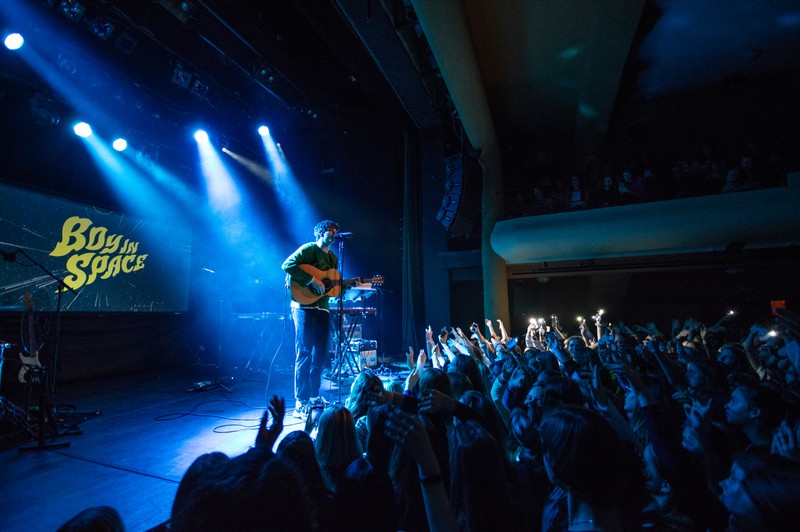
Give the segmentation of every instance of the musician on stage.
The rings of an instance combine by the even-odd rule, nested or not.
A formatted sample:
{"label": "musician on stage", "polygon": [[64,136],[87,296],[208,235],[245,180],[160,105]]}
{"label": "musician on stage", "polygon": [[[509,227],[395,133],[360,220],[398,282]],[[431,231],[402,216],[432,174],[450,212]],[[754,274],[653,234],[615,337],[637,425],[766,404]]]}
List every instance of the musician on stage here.
{"label": "musician on stage", "polygon": [[310,297],[302,304],[298,302],[293,289],[291,307],[295,330],[296,361],[295,366],[295,417],[303,418],[308,412],[310,401],[318,399],[322,373],[328,353],[329,327],[329,297],[324,295],[326,288],[322,281],[302,269],[300,265],[310,265],[322,271],[338,268],[338,258],[329,247],[336,241],[334,236],[339,230],[338,224],[330,220],[324,220],[314,226],[314,236],[316,240],[302,245],[284,261],[282,268],[287,274],[286,285],[293,285],[309,290]]}

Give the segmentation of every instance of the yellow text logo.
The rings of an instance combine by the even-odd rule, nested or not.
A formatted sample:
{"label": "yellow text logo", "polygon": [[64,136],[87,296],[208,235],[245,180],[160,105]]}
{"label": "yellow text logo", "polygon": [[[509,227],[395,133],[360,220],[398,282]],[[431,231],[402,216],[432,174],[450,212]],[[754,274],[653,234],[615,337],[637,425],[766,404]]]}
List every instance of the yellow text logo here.
{"label": "yellow text logo", "polygon": [[50,253],[54,258],[67,256],[66,267],[70,274],[65,277],[64,283],[71,288],[76,289],[91,284],[98,279],[108,279],[122,273],[130,273],[143,269],[148,254],[138,254],[139,242],[130,240],[123,235],[111,234],[106,227],[94,226],[91,219],[73,216],[65,220],[62,226],[61,239]]}

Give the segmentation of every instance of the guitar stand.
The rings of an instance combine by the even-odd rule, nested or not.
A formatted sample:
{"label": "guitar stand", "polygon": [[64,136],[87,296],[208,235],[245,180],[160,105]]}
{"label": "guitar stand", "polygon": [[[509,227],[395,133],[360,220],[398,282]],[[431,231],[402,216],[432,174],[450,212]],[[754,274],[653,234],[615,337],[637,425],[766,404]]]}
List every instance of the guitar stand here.
{"label": "guitar stand", "polygon": [[54,409],[49,394],[49,385],[47,381],[47,368],[43,366],[36,369],[45,377],[39,381],[40,388],[38,410],[37,422],[35,434],[37,435],[37,445],[25,446],[19,448],[19,452],[48,450],[68,447],[72,444],[69,442],[59,442],[53,441],[46,444],[46,433],[49,429],[51,439],[54,440],[62,435],[81,435],[82,431],[72,428],[59,435]]}

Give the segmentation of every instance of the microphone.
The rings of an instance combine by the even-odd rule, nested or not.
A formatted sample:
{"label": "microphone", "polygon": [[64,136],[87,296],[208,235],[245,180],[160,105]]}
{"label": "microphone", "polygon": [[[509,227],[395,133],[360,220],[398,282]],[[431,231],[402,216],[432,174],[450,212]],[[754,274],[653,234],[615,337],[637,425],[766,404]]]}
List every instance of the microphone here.
{"label": "microphone", "polygon": [[0,253],[5,261],[10,262],[15,262],[17,253],[21,250],[18,249],[13,252],[0,251]]}
{"label": "microphone", "polygon": [[351,232],[338,232],[333,235],[334,240],[341,240],[348,239],[353,237],[353,233]]}

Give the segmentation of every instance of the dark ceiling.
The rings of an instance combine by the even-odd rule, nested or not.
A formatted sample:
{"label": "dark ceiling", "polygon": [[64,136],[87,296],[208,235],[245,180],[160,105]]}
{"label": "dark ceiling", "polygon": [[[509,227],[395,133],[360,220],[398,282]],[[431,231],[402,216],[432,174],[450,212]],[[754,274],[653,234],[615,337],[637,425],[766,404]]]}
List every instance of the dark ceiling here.
{"label": "dark ceiling", "polygon": [[[18,27],[53,38],[45,59],[54,65],[56,79],[66,80],[66,87],[26,67],[3,50],[2,65],[3,87],[8,91],[20,86],[46,91],[64,108],[100,110],[143,131],[187,127],[197,121],[210,121],[234,139],[257,120],[268,120],[284,129],[337,131],[381,124],[399,128],[442,126],[449,132],[452,118],[473,112],[470,106],[450,99],[458,79],[447,79],[427,42],[440,40],[450,47],[440,28],[450,30],[447,20],[426,20],[414,11],[427,3],[420,0],[189,0],[5,0],[0,10],[6,28]],[[492,124],[502,145],[520,138],[569,144],[574,155],[584,154],[602,144],[616,108],[667,94],[681,93],[728,80],[779,71],[797,71],[800,61],[800,3],[790,0],[693,0],[592,2],[588,0],[442,0],[436,7],[450,6],[465,17],[469,44],[454,53],[474,58]],[[179,87],[181,75],[188,85]]]}

